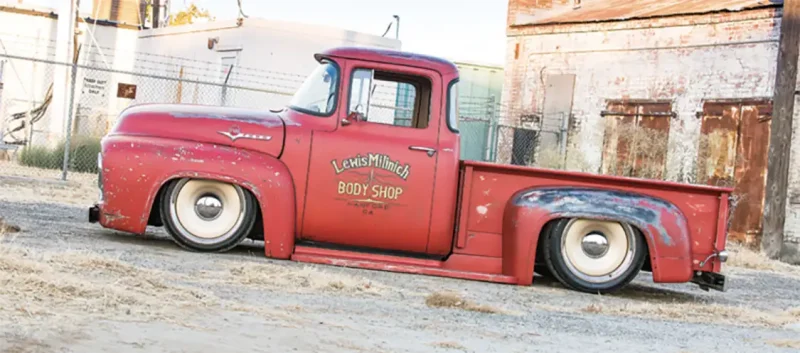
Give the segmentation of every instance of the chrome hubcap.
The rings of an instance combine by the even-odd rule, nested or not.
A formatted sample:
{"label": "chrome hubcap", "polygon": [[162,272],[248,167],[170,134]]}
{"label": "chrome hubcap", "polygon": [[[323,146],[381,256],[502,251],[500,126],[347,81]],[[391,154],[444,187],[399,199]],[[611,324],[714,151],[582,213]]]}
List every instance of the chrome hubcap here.
{"label": "chrome hubcap", "polygon": [[196,201],[194,209],[197,216],[204,220],[209,221],[213,220],[220,216],[222,212],[222,203],[220,199],[213,195],[208,195],[208,194],[201,197]]}
{"label": "chrome hubcap", "polygon": [[581,243],[581,247],[584,253],[589,257],[594,259],[599,258],[603,256],[607,253],[609,249],[609,245],[608,240],[605,235],[599,232],[591,232],[583,237]]}

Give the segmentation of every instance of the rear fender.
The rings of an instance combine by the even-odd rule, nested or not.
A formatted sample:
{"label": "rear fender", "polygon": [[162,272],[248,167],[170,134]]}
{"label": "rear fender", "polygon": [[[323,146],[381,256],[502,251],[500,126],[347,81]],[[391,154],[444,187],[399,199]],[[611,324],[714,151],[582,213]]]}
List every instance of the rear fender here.
{"label": "rear fender", "polygon": [[[134,142],[125,137],[116,136],[105,143],[103,148],[104,158],[105,205],[104,213],[120,215],[141,215],[141,217],[116,217],[105,220],[112,223],[125,222],[130,224],[117,224],[110,227],[141,234],[145,231],[152,207],[158,195],[159,190],[171,180],[187,177],[218,180],[239,185],[250,191],[259,202],[264,226],[265,255],[269,257],[288,259],[294,247],[295,221],[295,189],[289,169],[279,159],[262,153],[226,147],[165,139],[137,137]],[[137,185],[147,185],[138,189]]]}
{"label": "rear fender", "polygon": [[673,204],[661,199],[635,193],[612,190],[572,187],[544,187],[525,189],[517,192],[507,202],[503,226],[503,270],[504,274],[516,277],[520,284],[529,285],[532,281],[538,239],[544,225],[551,220],[568,217],[576,217],[627,222],[639,229],[647,241],[654,282],[686,282],[692,278],[690,235],[686,219],[682,212]]}

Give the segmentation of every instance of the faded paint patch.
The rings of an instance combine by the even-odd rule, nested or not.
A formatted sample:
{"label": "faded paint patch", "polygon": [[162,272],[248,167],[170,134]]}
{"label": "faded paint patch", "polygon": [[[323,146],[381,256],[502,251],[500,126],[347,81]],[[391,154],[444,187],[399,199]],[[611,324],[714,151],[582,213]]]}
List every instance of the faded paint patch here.
{"label": "faded paint patch", "polygon": [[[602,219],[628,222],[647,232],[652,230],[661,242],[668,246],[676,245],[675,238],[682,239],[688,239],[689,233],[686,221],[680,210],[675,206],[665,201],[646,196],[626,192],[580,188],[557,188],[547,187],[524,192],[518,195],[513,201],[515,205],[543,209],[552,214],[569,217],[592,217]],[[669,223],[675,223],[681,234],[669,234],[664,225]]]}

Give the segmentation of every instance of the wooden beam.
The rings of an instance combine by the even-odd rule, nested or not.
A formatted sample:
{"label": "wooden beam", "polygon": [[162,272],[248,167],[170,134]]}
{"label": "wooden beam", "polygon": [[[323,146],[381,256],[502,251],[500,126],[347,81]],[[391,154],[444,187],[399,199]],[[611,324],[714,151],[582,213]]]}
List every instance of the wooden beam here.
{"label": "wooden beam", "polygon": [[773,259],[779,259],[783,245],[791,145],[793,112],[797,77],[797,72],[800,32],[800,0],[785,0],[783,6],[783,14],[781,18],[780,38],[774,94],[774,107],[769,146],[763,227],[761,246],[762,251],[769,257]]}

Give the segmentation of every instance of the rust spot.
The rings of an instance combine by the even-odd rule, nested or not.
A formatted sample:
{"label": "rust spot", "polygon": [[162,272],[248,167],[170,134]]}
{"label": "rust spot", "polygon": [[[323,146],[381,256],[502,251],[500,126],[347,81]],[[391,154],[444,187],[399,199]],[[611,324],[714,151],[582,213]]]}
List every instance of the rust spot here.
{"label": "rust spot", "polygon": [[126,219],[128,217],[123,215],[122,215],[117,212],[113,213],[108,212],[104,212],[104,216],[106,220],[110,222],[114,222],[118,220]]}

